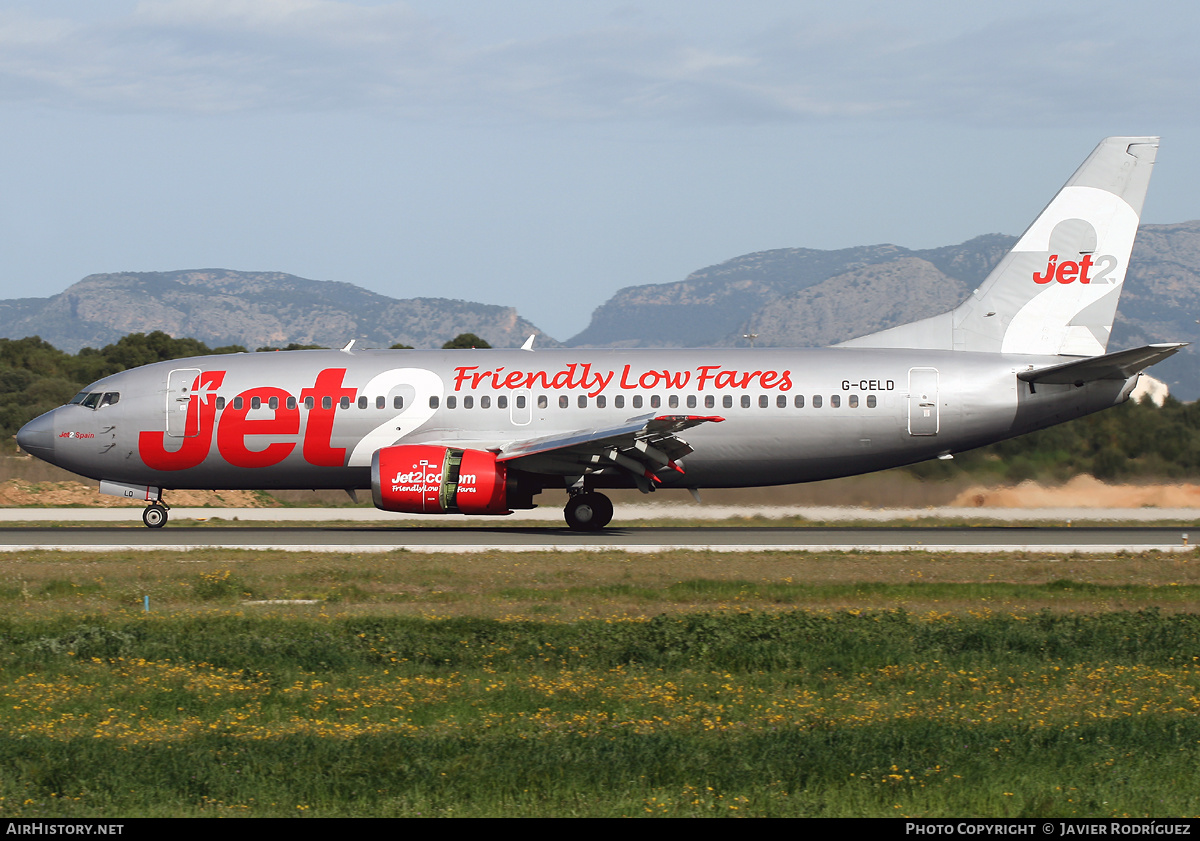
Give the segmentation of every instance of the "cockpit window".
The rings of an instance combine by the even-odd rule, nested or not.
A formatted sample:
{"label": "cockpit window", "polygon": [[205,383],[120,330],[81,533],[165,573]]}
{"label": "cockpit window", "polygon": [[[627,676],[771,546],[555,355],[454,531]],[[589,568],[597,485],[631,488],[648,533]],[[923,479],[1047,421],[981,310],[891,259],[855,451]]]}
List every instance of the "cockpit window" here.
{"label": "cockpit window", "polygon": [[93,409],[101,408],[118,403],[121,395],[117,392],[85,392],[78,393],[67,405],[81,405],[85,407]]}

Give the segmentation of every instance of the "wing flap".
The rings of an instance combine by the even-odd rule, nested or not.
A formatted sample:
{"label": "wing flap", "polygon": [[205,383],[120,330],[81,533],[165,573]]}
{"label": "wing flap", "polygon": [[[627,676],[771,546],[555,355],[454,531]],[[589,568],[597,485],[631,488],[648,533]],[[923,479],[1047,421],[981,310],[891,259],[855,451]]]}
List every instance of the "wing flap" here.
{"label": "wing flap", "polygon": [[500,450],[497,460],[529,471],[567,475],[579,475],[610,470],[628,474],[643,491],[662,480],[655,474],[664,469],[684,472],[677,460],[693,452],[692,447],[677,434],[704,423],[724,421],[718,416],[660,415],[650,414],[632,418],[617,426],[588,430],[580,430],[511,443]]}

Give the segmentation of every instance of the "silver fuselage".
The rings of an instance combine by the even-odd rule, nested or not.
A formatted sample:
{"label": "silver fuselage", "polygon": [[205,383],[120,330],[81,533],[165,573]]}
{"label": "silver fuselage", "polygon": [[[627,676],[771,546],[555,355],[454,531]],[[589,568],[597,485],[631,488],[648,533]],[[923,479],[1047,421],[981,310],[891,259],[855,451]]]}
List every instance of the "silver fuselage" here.
{"label": "silver fuselage", "polygon": [[[1017,373],[1064,361],[1054,357],[945,351],[835,348],[831,349],[308,351],[208,356],[160,363],[112,375],[90,386],[89,392],[120,395],[111,405],[64,405],[31,422],[19,434],[22,447],[48,462],[94,479],[175,489],[360,489],[370,487],[371,454],[382,447],[416,442],[495,451],[542,436],[610,426],[638,416],[687,415],[723,418],[688,430],[685,438],[694,451],[679,463],[685,472],[662,472],[660,486],[700,488],[778,485],[858,474],[952,454],[1089,414],[1126,400],[1138,376],[1075,384],[1030,386]],[[518,465],[548,487],[562,487],[565,475],[550,455]],[[621,474],[599,471],[590,481],[597,487],[630,486]]]}

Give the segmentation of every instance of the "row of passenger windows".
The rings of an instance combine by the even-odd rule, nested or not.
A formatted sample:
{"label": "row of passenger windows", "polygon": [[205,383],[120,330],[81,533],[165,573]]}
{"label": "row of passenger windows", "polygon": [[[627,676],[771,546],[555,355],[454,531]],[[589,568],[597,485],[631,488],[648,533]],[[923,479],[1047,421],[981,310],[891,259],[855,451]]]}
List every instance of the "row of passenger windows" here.
{"label": "row of passenger windows", "polygon": [[[777,395],[773,401],[776,408],[805,408],[806,402],[805,395],[796,395],[789,400],[788,395]],[[362,395],[357,400],[357,409],[368,409],[373,404],[375,409],[387,409],[387,398],[378,395],[373,401]],[[474,409],[477,401],[471,394],[461,397],[461,408]],[[635,394],[630,400],[631,407],[637,410],[646,406],[646,398]],[[717,409],[716,395],[705,395],[703,401],[704,409]],[[495,397],[496,409],[506,409],[510,406],[507,394]],[[661,395],[651,395],[648,399],[649,408],[655,409],[663,407]],[[734,407],[734,395],[722,395],[720,408],[729,409]],[[689,394],[684,400],[687,409],[698,409],[698,396]],[[626,409],[626,396],[617,395],[612,398],[613,408]],[[485,395],[478,398],[479,409],[492,408],[492,396]],[[667,408],[680,408],[680,395],[671,395],[666,398]],[[769,395],[758,395],[757,406],[766,409],[773,404]],[[446,409],[456,409],[459,405],[459,397],[452,395],[445,398]],[[829,397],[829,407],[838,408],[842,405],[842,394],[834,394]],[[851,394],[847,396],[848,408],[859,408],[860,395]],[[750,395],[740,395],[741,408],[751,408],[755,399]],[[607,396],[599,395],[593,398],[595,408],[607,408]],[[269,409],[279,409],[280,399],[273,395],[264,402]],[[812,395],[810,406],[820,409],[824,404],[823,395]],[[249,403],[249,409],[260,409],[264,401],[260,397],[251,397]],[[526,409],[527,401],[526,395],[516,395],[515,408]],[[238,396],[233,399],[232,406],[236,411],[245,408],[244,397]],[[392,401],[393,409],[404,409],[405,402],[403,396],[395,396]],[[549,396],[538,395],[537,408],[544,409],[549,407]],[[866,395],[865,406],[874,409],[877,405],[876,394]],[[578,395],[577,408],[589,408],[589,398],[585,395]],[[320,401],[323,409],[333,409],[332,396],[323,396]],[[297,409],[298,403],[294,396],[288,396],[284,403],[287,409]],[[570,400],[567,395],[559,395],[558,408],[569,408]],[[348,409],[352,406],[350,397],[340,397],[339,408]],[[304,408],[312,410],[316,405],[313,396],[303,400]],[[439,408],[441,402],[436,395],[429,398],[429,408]],[[216,403],[217,410],[225,409],[225,398],[218,397]]]}
{"label": "row of passenger windows", "polygon": [[[805,395],[796,395],[789,401],[788,395],[777,395],[772,402],[770,395],[759,395],[757,399],[758,408],[768,408],[773,404],[778,408],[787,408],[790,404],[797,408],[804,408],[806,403]],[[634,395],[629,402],[633,409],[643,408],[646,404],[643,395]],[[675,409],[680,407],[681,398],[677,395],[667,396],[667,408]],[[717,408],[716,395],[705,395],[703,403],[706,409]],[[727,409],[734,408],[734,395],[722,395],[721,407]],[[619,409],[627,407],[625,395],[615,395],[613,399],[613,407]],[[847,395],[848,408],[859,408],[861,398],[856,394]],[[661,395],[651,395],[648,399],[649,408],[662,408]],[[740,407],[751,408],[754,403],[754,397],[745,394],[740,396]],[[689,395],[685,398],[686,408],[691,409],[699,408],[697,395]],[[829,397],[829,406],[835,408],[842,406],[842,394],[834,394]],[[603,395],[594,397],[594,407],[603,409],[607,407],[607,398]],[[812,408],[821,408],[824,404],[823,395],[812,395],[811,402]],[[579,395],[576,400],[578,408],[589,408],[589,398],[585,395]],[[549,398],[545,395],[538,395],[537,400],[538,409],[548,408]],[[877,408],[877,396],[872,394],[866,397],[865,404],[867,408]],[[570,408],[570,398],[566,395],[559,395],[558,408]],[[474,407],[474,397],[462,396],[462,408],[469,409]],[[445,408],[454,409],[458,404],[456,396],[447,396]],[[490,398],[482,395],[479,399],[480,408],[490,408]],[[497,407],[506,408],[505,397],[497,397]],[[438,397],[430,397],[430,408],[438,408]],[[524,396],[517,396],[517,408],[524,408]]]}
{"label": "row of passenger windows", "polygon": [[[270,410],[278,409],[280,405],[280,398],[273,396],[264,401],[258,397],[251,397],[248,406],[252,409],[259,409],[265,404]],[[357,408],[366,409],[373,404],[376,409],[384,409],[388,406],[386,397],[378,396],[372,401],[363,395],[357,399]],[[236,411],[245,408],[245,401],[241,395],[232,399],[232,406]],[[284,402],[287,409],[296,409],[299,404],[296,397],[288,396]],[[333,409],[333,398],[327,395],[321,398],[322,409]],[[403,396],[397,396],[392,400],[394,409],[404,409],[405,402]],[[348,410],[351,406],[350,397],[341,397],[339,401],[340,408]],[[305,408],[311,410],[316,404],[313,397],[306,397],[302,403]],[[219,411],[226,407],[225,397],[216,397],[216,407]]]}

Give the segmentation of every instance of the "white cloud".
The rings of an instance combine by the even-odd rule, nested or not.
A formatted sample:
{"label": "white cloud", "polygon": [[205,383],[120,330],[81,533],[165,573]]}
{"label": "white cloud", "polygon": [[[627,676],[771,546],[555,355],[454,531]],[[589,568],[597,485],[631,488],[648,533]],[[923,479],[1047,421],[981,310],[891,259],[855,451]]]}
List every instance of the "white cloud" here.
{"label": "white cloud", "polygon": [[329,0],[141,0],[132,18],[132,26],[145,28],[148,33],[203,32],[239,39],[250,36],[276,41],[290,40],[355,48],[377,45],[388,45],[425,29],[425,22],[405,4],[395,3],[380,7],[367,7]]}
{"label": "white cloud", "polygon": [[1195,109],[1197,60],[1176,24],[1151,33],[1123,31],[1120,15],[1022,12],[1026,17],[928,27],[880,7],[854,20],[790,21],[773,8],[760,19],[755,36],[670,26],[670,20],[614,13],[542,34],[535,19],[519,21],[490,37],[396,3],[369,6],[323,0],[144,0],[129,14],[82,22],[11,13],[0,16],[0,100],[130,112],[196,112],[379,110],[439,120],[537,119],[550,121],[647,120],[693,123],[886,117],[1029,125],[1108,109],[1134,115]]}

